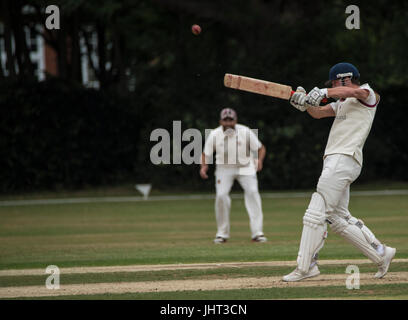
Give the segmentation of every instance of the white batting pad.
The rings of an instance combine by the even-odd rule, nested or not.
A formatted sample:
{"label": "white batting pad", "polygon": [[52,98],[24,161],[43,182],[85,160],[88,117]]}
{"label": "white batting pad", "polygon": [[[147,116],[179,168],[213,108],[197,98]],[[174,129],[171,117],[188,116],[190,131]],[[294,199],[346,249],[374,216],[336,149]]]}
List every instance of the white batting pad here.
{"label": "white batting pad", "polygon": [[359,250],[372,261],[377,264],[381,264],[384,258],[378,253],[376,249],[381,243],[377,240],[372,232],[363,224],[361,220],[356,220],[358,219],[354,218],[349,219],[348,223],[346,227],[340,234],[342,236]]}
{"label": "white batting pad", "polygon": [[325,209],[325,202],[323,198],[319,193],[315,192],[312,197],[303,219],[303,228],[300,246],[297,260],[298,268],[301,272],[305,273],[309,270],[313,258],[324,245],[324,241],[327,236],[327,227]]}

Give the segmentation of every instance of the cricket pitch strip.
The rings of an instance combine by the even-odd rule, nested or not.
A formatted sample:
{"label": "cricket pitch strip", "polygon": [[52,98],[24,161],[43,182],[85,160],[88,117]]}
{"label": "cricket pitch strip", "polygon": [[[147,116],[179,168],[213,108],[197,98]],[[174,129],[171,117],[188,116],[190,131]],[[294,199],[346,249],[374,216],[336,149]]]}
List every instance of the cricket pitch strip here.
{"label": "cricket pitch strip", "polygon": [[[220,290],[253,289],[301,287],[318,287],[341,286],[345,285],[348,274],[322,274],[316,277],[297,282],[283,282],[281,276],[261,277],[243,277],[227,279],[205,279],[173,280],[125,282],[66,284],[61,283],[60,288],[56,290],[50,290],[43,286],[26,286],[0,287],[0,298],[4,299],[17,298],[29,298],[82,295],[116,294],[131,293],[165,292],[184,291],[209,291]],[[65,274],[82,273],[138,272],[145,271],[177,270],[222,268],[237,268],[254,266],[268,266],[272,267],[283,266],[294,266],[294,261],[270,261],[268,262],[241,262],[196,264],[150,265],[124,266],[90,267],[61,268],[61,277]],[[408,283],[408,272],[390,272],[382,279],[374,279],[372,273],[360,273],[360,285],[385,284],[403,284]],[[0,270],[0,281],[2,276],[39,275],[44,275],[44,269],[27,269],[23,270]],[[369,264],[370,260],[321,260],[319,265]],[[392,262],[408,262],[408,259],[396,259]]]}

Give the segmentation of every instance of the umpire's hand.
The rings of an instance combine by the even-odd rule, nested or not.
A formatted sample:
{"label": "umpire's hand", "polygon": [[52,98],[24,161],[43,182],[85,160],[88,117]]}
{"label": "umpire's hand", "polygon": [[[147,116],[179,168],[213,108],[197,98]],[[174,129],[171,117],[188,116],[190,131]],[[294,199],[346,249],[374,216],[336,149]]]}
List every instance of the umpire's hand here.
{"label": "umpire's hand", "polygon": [[200,175],[202,179],[208,179],[207,170],[208,172],[208,165],[202,165],[200,169]]}

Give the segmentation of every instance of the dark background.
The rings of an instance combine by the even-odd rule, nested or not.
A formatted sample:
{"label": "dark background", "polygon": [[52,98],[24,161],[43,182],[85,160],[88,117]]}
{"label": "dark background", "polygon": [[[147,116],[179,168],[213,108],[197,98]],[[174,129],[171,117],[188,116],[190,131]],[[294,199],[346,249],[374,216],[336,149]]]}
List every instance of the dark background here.
{"label": "dark background", "polygon": [[[364,149],[364,167],[358,183],[371,183],[379,181],[407,181],[408,145],[407,141],[408,47],[408,1],[353,1],[360,8],[360,30],[348,30],[345,26],[347,1],[305,1],[227,0],[219,1],[197,0],[114,1],[110,0],[64,1],[40,1],[0,0],[0,21],[4,26],[0,32],[5,44],[0,50],[8,62],[0,67],[0,192],[7,193],[82,188],[86,187],[151,182],[155,188],[166,190],[210,190],[213,186],[213,179],[203,182],[198,175],[198,165],[153,165],[150,161],[150,150],[156,142],[150,142],[150,133],[157,128],[171,129],[173,120],[182,120],[182,129],[197,128],[204,134],[204,129],[217,127],[219,111],[225,106],[237,109],[240,123],[259,129],[259,136],[267,149],[264,168],[258,178],[263,189],[313,188],[321,171],[323,153],[332,119],[316,120],[292,107],[283,100],[223,88],[223,75],[228,72],[310,89],[315,86],[323,87],[331,65],[344,61],[351,62],[359,68],[362,83],[368,82],[382,97],[371,132]],[[61,15],[61,29],[40,33],[57,54],[58,76],[47,75],[44,81],[37,81],[29,56],[30,50],[23,35],[23,28],[31,28],[35,33],[35,25],[44,25],[46,18],[45,7],[51,4],[59,5]],[[97,47],[87,43],[89,51],[96,55],[99,61],[91,66],[100,85],[99,90],[83,86],[80,64],[79,39],[89,40],[92,32],[98,37]],[[192,23],[202,26],[202,32],[198,37],[191,33]],[[21,10],[29,2],[34,11],[29,14],[21,14]],[[10,43],[13,36],[16,44],[14,50]]]}

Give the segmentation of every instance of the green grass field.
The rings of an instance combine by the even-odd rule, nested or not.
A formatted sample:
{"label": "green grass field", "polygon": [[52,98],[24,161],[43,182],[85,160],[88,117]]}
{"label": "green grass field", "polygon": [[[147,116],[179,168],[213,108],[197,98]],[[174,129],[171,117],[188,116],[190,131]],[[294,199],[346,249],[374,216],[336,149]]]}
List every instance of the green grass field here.
{"label": "green grass field", "polygon": [[[45,269],[48,265],[56,265],[60,268],[88,266],[111,266],[190,263],[272,261],[295,261],[302,228],[302,219],[309,198],[287,198],[283,199],[263,199],[264,221],[264,231],[269,240],[267,243],[250,243],[249,221],[242,199],[233,199],[231,214],[231,240],[223,245],[214,245],[212,241],[216,230],[213,200],[144,201],[140,202],[38,205],[0,207],[0,270],[39,268]],[[300,298],[398,298],[407,299],[408,283],[387,283],[368,285],[358,290],[348,290],[343,286],[318,287],[256,288],[229,290],[158,292],[111,294],[75,295],[58,297],[65,299],[273,299]],[[351,197],[350,212],[365,222],[378,238],[387,244],[397,248],[397,258],[408,258],[408,195],[390,196],[361,196]],[[293,267],[260,267],[222,268],[207,270],[180,270],[87,274],[61,274],[61,285],[66,284],[208,279],[229,279],[251,277],[281,276],[291,271]],[[320,259],[365,259],[362,254],[329,230],[329,236],[320,254]],[[0,276],[0,288],[43,285],[47,275]],[[321,266],[322,274],[344,274],[345,266]],[[394,263],[390,272],[408,271],[408,263]],[[375,273],[376,267],[371,264],[361,265],[361,272]]]}

